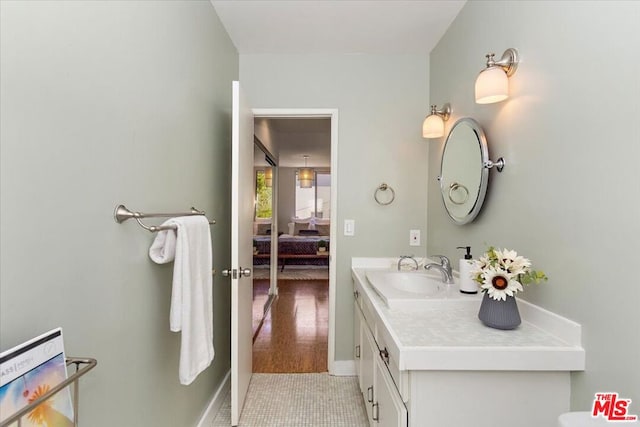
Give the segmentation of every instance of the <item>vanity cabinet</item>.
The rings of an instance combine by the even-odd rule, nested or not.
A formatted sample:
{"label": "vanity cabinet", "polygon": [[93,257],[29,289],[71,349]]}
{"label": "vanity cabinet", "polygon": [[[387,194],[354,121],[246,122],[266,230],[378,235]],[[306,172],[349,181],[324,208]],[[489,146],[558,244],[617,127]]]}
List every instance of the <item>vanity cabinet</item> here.
{"label": "vanity cabinet", "polygon": [[407,410],[391,375],[388,365],[389,361],[386,348],[381,348],[375,338],[376,330],[375,320],[370,316],[368,320],[359,304],[357,292],[354,307],[354,326],[356,365],[356,372],[358,373],[360,389],[364,399],[368,418],[370,425],[384,427],[407,427]]}
{"label": "vanity cabinet", "polygon": [[536,427],[555,424],[558,415],[569,410],[570,392],[570,371],[584,370],[584,350],[579,343],[580,329],[568,320],[523,302],[519,305],[524,323],[515,331],[499,331],[484,327],[477,319],[479,300],[455,292],[449,300],[418,308],[392,309],[385,305],[364,277],[364,270],[354,269],[354,351],[356,370],[371,426],[416,427],[493,427],[507,425],[511,427]]}

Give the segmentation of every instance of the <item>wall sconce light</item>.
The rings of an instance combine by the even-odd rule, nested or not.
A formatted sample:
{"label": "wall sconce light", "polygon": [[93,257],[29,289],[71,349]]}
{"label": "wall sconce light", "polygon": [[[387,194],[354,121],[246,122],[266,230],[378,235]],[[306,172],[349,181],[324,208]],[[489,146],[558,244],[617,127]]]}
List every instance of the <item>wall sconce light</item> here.
{"label": "wall sconce light", "polygon": [[300,184],[300,188],[312,188],[314,179],[314,173],[313,169],[307,167],[307,160],[310,156],[304,154],[305,164],[304,168],[300,168],[298,171],[298,179]]}
{"label": "wall sconce light", "polygon": [[267,167],[264,172],[265,182],[266,187],[272,187],[273,173],[272,169],[271,167]]}
{"label": "wall sconce light", "polygon": [[422,131],[423,138],[438,138],[444,136],[444,122],[449,119],[451,112],[451,108],[449,103],[446,103],[439,111],[435,105],[431,105],[431,113],[424,119]]}
{"label": "wall sconce light", "polygon": [[509,94],[509,85],[508,78],[514,74],[517,68],[519,60],[518,51],[513,48],[509,48],[503,54],[500,60],[495,61],[493,53],[487,54],[486,68],[479,73],[475,83],[475,99],[477,104],[486,104],[499,102],[508,98]]}

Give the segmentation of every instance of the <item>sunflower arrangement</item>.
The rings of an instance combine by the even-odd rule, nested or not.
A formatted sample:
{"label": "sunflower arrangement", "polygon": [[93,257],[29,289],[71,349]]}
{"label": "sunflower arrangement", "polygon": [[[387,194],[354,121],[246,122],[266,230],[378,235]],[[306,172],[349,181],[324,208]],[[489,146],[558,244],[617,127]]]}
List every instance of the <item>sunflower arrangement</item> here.
{"label": "sunflower arrangement", "polygon": [[518,255],[516,251],[505,249],[501,250],[490,247],[482,257],[477,260],[473,260],[470,274],[474,281],[478,282],[483,293],[487,292],[488,296],[496,300],[506,300],[506,296],[513,296],[519,291],[523,291],[523,284],[535,283],[539,283],[548,279],[543,271],[536,271],[532,269],[532,265],[530,260]]}

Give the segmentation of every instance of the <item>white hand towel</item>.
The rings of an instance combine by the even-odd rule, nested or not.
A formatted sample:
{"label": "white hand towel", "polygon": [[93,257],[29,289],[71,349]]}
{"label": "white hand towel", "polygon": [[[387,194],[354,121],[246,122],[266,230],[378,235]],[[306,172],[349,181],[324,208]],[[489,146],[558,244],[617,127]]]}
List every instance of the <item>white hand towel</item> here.
{"label": "white hand towel", "polygon": [[170,330],[176,332],[181,331],[181,343],[179,369],[180,384],[188,385],[205,369],[210,365],[214,357],[213,338],[212,267],[212,252],[210,230],[208,220],[203,216],[186,216],[169,219],[163,225],[175,225],[178,230],[163,230],[158,233],[149,250],[149,256],[155,263],[162,264],[175,260],[174,266],[170,316]]}

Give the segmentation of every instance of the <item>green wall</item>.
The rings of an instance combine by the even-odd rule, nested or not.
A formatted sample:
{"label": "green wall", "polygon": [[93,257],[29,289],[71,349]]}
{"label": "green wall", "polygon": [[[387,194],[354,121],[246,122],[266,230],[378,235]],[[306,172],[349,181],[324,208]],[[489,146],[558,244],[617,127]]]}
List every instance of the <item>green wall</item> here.
{"label": "green wall", "polygon": [[[334,254],[336,258],[336,361],[353,360],[352,337],[353,301],[350,265],[353,256],[397,256],[404,254],[425,255],[426,216],[427,142],[421,138],[421,124],[428,109],[428,60],[426,55],[240,55],[240,75],[242,84],[254,108],[336,108],[339,113],[337,171],[332,171],[338,179],[338,198],[332,207],[337,209],[338,250]],[[384,181],[396,190],[396,202],[387,206],[380,206],[373,200],[374,191]],[[409,232],[412,228],[422,230],[423,246],[409,248]],[[355,219],[355,237],[342,236],[344,219]]]}
{"label": "green wall", "polygon": [[238,78],[239,57],[209,1],[88,1],[1,1],[1,89],[1,161],[0,346],[2,351],[56,326],[63,327],[67,355],[97,358],[98,367],[81,380],[81,426],[194,426],[230,367],[230,296],[227,280],[214,276],[214,363],[188,387],[178,384],[180,334],[170,332],[168,320],[173,264],[160,266],[151,262],[147,252],[154,236],[131,221],[118,225],[111,216],[117,203],[142,212],[183,211],[194,205],[218,221],[212,229],[215,269],[228,267],[230,239],[229,185],[231,81]]}
{"label": "green wall", "polygon": [[[476,257],[489,245],[511,248],[532,260],[535,267],[545,270],[550,279],[546,284],[528,287],[521,297],[582,324],[587,371],[572,374],[572,409],[590,410],[595,392],[614,391],[633,400],[632,413],[640,413],[640,341],[638,337],[640,290],[636,270],[640,232],[640,121],[640,57],[633,53],[640,52],[640,2],[569,1],[469,1],[430,55],[430,87],[432,103],[451,102],[453,113],[446,129],[462,116],[476,118],[486,131],[491,158],[504,157],[507,163],[503,173],[492,171],[485,207],[475,223],[456,227],[444,213],[436,180],[444,139],[429,145],[428,251],[459,258],[456,246],[471,245]],[[511,98],[499,104],[482,105],[474,104],[474,82],[479,71],[484,67],[486,53],[493,52],[499,57],[510,46],[518,49],[522,57],[518,70],[510,80]]]}

